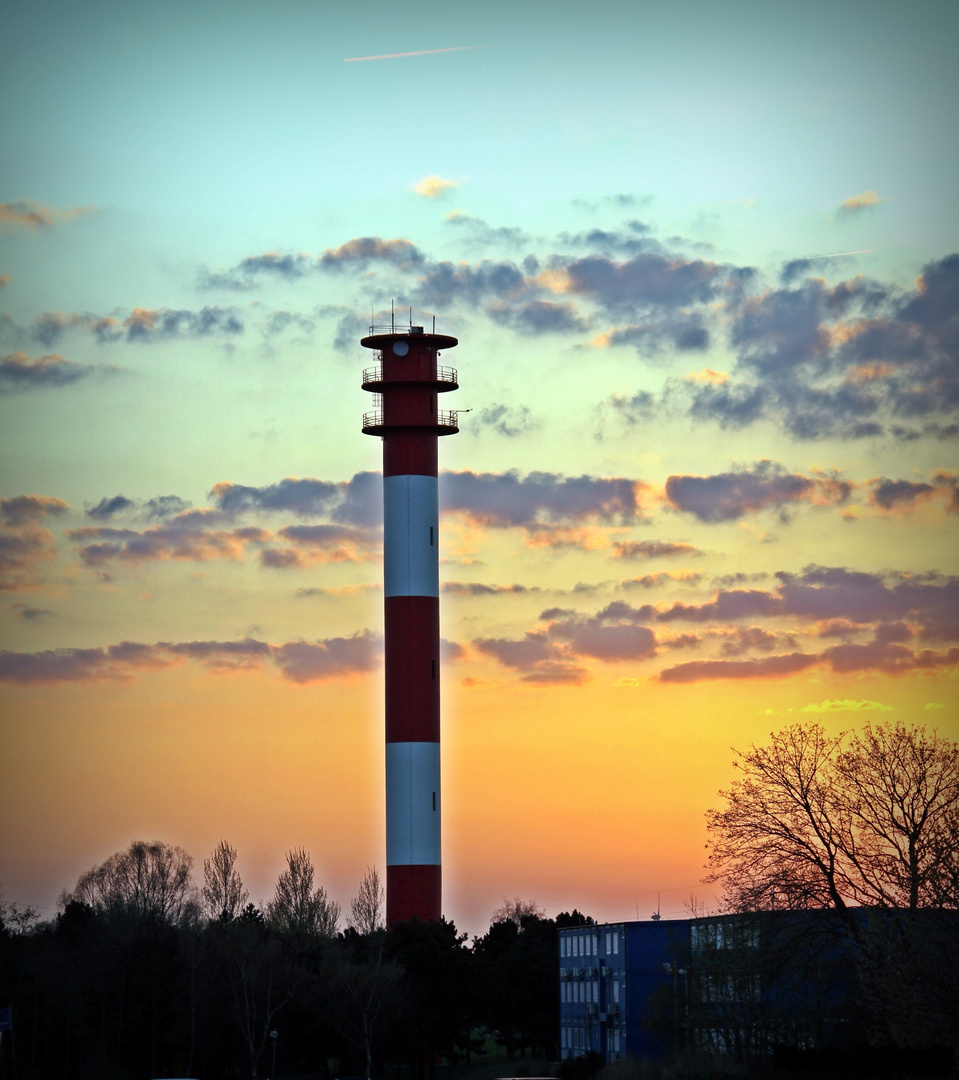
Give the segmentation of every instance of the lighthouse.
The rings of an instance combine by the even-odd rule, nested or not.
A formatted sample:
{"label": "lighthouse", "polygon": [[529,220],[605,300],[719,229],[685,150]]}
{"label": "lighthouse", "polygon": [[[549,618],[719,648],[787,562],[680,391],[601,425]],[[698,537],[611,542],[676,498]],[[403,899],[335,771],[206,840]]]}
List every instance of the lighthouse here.
{"label": "lighthouse", "polygon": [[363,370],[362,388],[374,394],[373,410],[364,414],[362,431],[383,440],[385,687],[386,797],[386,926],[409,919],[440,920],[442,913],[440,740],[439,525],[437,485],[437,437],[458,433],[457,413],[438,409],[439,395],[459,388],[456,369],[438,364],[441,351],[457,346],[457,338],[435,333],[435,319],[430,333],[421,326],[372,326],[360,345],[375,351],[375,364]]}

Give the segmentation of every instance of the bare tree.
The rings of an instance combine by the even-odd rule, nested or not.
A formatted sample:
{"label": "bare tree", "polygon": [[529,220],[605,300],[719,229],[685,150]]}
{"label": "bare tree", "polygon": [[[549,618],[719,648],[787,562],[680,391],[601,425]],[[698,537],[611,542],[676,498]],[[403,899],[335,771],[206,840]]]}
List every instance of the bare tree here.
{"label": "bare tree", "polygon": [[314,888],[315,869],[305,849],[293,849],[287,853],[287,869],[281,873],[276,885],[273,900],[267,905],[267,919],[272,926],[302,942],[306,938],[318,936],[335,937],[340,914],[340,907],[338,903],[328,898],[326,891],[320,884]]}
{"label": "bare tree", "polygon": [[379,935],[380,939],[367,954],[352,957],[342,950],[336,953],[327,972],[331,990],[328,1003],[328,1017],[339,1032],[362,1052],[364,1060],[364,1077],[372,1076],[372,1053],[374,1034],[379,1016],[385,1005],[388,1013],[397,1009],[398,1003],[396,997],[403,978],[403,968],[395,961],[385,960],[383,935]]}
{"label": "bare tree", "polygon": [[237,852],[226,840],[221,839],[210,858],[203,861],[204,883],[202,894],[210,918],[227,921],[236,917],[250,897],[235,867]]}
{"label": "bare tree", "polygon": [[959,906],[957,855],[952,842],[959,826],[959,745],[902,723],[866,727],[861,735],[829,737],[819,724],[797,724],[771,735],[769,745],[736,753],[741,778],[721,794],[727,805],[707,812],[710,879],[724,884],[727,907],[733,910],[830,907],[840,911],[859,905],[913,910],[921,906]]}
{"label": "bare tree", "polygon": [[959,745],[921,729],[897,723],[873,727],[867,724],[861,734],[853,734],[849,747],[837,757],[836,765],[851,837],[843,852],[855,869],[849,874],[855,885],[858,902],[914,910],[919,907],[959,907],[959,891],[955,887],[959,869],[959,856],[954,842],[959,824]]}
{"label": "bare tree", "polygon": [[351,913],[347,924],[362,935],[368,935],[385,926],[385,922],[381,915],[385,899],[385,891],[381,886],[379,876],[375,867],[368,867],[360,885],[358,894],[351,902]]}
{"label": "bare tree", "polygon": [[196,918],[199,911],[198,895],[191,876],[193,859],[183,848],[159,842],[133,841],[126,851],[116,853],[99,866],[94,867],[81,876],[72,892],[61,895],[61,902],[79,901],[101,910],[127,909],[141,916],[151,915],[169,923],[181,923]]}
{"label": "bare tree", "polygon": [[40,920],[40,911],[31,905],[21,905],[14,901],[6,902],[4,898],[2,885],[0,885],[0,932],[6,928],[11,934],[18,935],[29,933]]}
{"label": "bare tree", "polygon": [[491,925],[503,922],[513,922],[518,927],[522,927],[522,920],[527,917],[542,918],[545,914],[545,909],[532,900],[525,900],[517,896],[510,899],[503,896],[503,905],[494,911],[491,917]]}
{"label": "bare tree", "polygon": [[829,737],[819,724],[797,724],[771,735],[769,744],[737,753],[740,778],[723,795],[726,806],[708,811],[710,881],[721,882],[727,910],[830,909],[837,914],[856,966],[871,1037],[883,1041],[933,1040],[947,1030],[957,1031],[959,983],[948,974],[959,965],[954,933],[935,909],[959,908],[959,745],[935,734],[899,722],[865,726],[862,732]]}

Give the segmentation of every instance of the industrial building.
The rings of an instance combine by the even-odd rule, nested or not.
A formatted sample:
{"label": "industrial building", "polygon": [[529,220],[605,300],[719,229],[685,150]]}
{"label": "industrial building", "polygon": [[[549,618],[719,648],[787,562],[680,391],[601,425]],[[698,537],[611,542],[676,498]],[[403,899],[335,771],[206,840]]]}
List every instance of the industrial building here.
{"label": "industrial building", "polygon": [[628,922],[561,929],[559,933],[560,1040],[561,1058],[577,1057],[591,1051],[600,1053],[608,1064],[626,1058],[659,1058],[668,1041],[649,1024],[660,998],[668,994],[678,976],[677,960],[688,947],[690,920],[669,921]]}
{"label": "industrial building", "polygon": [[938,1046],[950,1061],[955,1040],[955,1004],[959,990],[954,961],[959,953],[959,913],[930,909],[908,912],[857,908],[839,915],[834,910],[778,911],[573,927],[559,931],[559,997],[561,1057],[566,1058],[597,1052],[609,1063],[627,1058],[658,1060],[673,1050],[754,1064],[828,1054],[859,1066],[877,1037],[889,1044],[885,1052],[913,1055]]}

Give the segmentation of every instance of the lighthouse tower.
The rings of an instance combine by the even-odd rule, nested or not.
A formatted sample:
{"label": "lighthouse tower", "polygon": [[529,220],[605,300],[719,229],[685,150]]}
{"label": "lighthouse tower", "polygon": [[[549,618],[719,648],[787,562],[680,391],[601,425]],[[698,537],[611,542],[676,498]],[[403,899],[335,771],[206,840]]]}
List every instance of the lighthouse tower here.
{"label": "lighthouse tower", "polygon": [[376,363],[363,371],[362,388],[374,394],[374,410],[363,415],[363,432],[383,439],[386,778],[387,926],[413,918],[425,921],[441,919],[441,837],[438,549],[437,436],[458,433],[457,413],[438,410],[438,395],[458,388],[456,369],[438,365],[440,350],[457,346],[457,338],[438,334],[425,332],[423,326],[372,326],[360,344],[375,351]]}

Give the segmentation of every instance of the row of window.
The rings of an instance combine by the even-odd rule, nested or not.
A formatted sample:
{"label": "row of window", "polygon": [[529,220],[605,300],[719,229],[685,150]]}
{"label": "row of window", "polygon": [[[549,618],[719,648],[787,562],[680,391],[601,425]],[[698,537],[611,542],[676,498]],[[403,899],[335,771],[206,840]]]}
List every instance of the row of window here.
{"label": "row of window", "polygon": [[[565,1026],[561,1026],[561,1049],[566,1050],[581,1050],[592,1049],[589,1029],[581,1026]],[[625,1041],[626,1029],[612,1028],[607,1035],[607,1050],[616,1053],[620,1052]],[[570,1056],[564,1052],[563,1057]]]}
{"label": "row of window", "polygon": [[[560,939],[560,957],[598,956],[599,940],[599,935],[594,932],[577,934],[561,934]],[[611,955],[618,954],[620,950],[620,931],[605,931],[605,955]]]}
{"label": "row of window", "polygon": [[[600,999],[599,981],[590,980],[585,982],[560,982],[560,1003],[599,1003]],[[613,979],[610,984],[608,1000],[614,1003],[620,1003],[621,980]]]}

